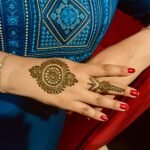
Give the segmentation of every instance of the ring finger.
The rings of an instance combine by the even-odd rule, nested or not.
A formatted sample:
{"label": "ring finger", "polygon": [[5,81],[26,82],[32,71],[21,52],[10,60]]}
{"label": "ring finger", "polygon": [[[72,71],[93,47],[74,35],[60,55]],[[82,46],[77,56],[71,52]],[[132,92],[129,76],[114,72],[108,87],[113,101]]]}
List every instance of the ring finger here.
{"label": "ring finger", "polygon": [[138,91],[135,89],[128,86],[117,84],[106,80],[103,80],[91,77],[89,80],[91,81],[87,83],[88,85],[88,90],[96,93],[107,94],[120,95],[127,96],[133,98],[137,98],[135,97],[139,96],[139,91]]}

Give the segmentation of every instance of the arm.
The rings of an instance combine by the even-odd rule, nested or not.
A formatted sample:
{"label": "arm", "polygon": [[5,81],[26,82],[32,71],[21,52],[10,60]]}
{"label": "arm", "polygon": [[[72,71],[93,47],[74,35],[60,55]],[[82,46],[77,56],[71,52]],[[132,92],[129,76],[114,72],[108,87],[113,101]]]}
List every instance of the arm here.
{"label": "arm", "polygon": [[[126,111],[128,106],[124,103],[110,99],[92,90],[92,82],[95,78],[93,77],[108,76],[129,76],[128,67],[124,66],[108,65],[98,65],[82,64],[71,61],[66,59],[58,58],[45,59],[35,58],[19,57],[21,56],[10,55],[6,60],[4,65],[2,69],[1,76],[2,81],[0,86],[2,90],[8,93],[29,97],[33,98],[33,99],[43,103],[79,113],[100,121],[107,121],[107,116],[103,113],[95,109],[91,105],[103,107],[120,111]],[[125,95],[133,98],[136,97],[129,93],[134,88],[127,87],[123,87],[119,85],[115,85],[118,91],[107,91],[108,93],[112,93],[117,95]],[[5,57],[6,53],[0,51],[0,58]],[[107,72],[106,68],[110,70],[112,71]]]}

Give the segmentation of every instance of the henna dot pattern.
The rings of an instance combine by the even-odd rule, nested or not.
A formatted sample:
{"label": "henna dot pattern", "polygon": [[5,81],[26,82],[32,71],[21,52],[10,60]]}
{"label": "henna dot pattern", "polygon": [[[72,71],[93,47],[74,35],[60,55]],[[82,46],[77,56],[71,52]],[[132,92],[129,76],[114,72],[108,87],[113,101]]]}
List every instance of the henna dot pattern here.
{"label": "henna dot pattern", "polygon": [[72,87],[71,86],[75,85],[78,81],[75,76],[75,75],[70,72],[68,65],[64,62],[58,59],[50,59],[45,61],[39,66],[34,66],[30,69],[29,70],[30,73],[33,78],[36,78],[36,80],[39,86],[46,92],[50,94],[58,94],[62,92],[68,86]]}

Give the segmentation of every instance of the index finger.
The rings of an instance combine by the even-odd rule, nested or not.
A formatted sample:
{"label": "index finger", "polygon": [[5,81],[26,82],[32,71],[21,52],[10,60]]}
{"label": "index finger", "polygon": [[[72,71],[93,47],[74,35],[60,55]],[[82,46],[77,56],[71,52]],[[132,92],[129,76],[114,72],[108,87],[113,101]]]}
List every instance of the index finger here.
{"label": "index finger", "polygon": [[108,77],[113,76],[111,77],[118,76],[127,76],[133,74],[136,70],[134,68],[126,67],[128,66],[119,65],[107,64],[103,64],[101,65],[93,65],[87,66],[86,71],[88,72],[89,76],[100,77]]}

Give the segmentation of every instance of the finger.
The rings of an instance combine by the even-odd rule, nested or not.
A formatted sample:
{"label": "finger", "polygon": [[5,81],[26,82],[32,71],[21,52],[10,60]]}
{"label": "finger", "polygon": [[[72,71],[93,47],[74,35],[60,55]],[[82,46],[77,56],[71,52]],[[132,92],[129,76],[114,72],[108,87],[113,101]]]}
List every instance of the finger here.
{"label": "finger", "polygon": [[[92,107],[97,111],[102,112],[103,108],[97,107]],[[91,120],[91,118],[87,117],[88,120]]]}
{"label": "finger", "polygon": [[100,107],[94,107],[94,109],[100,112],[104,109]]}
{"label": "finger", "polygon": [[108,121],[108,119],[107,115],[106,115],[103,113],[96,110],[90,106],[84,103],[80,102],[76,102],[78,101],[74,102],[72,107],[72,111],[76,112],[90,118],[100,121]]}
{"label": "finger", "polygon": [[135,72],[135,69],[133,68],[128,68],[127,66],[115,65],[110,64],[94,65],[87,64],[85,65],[84,63],[83,70],[87,72],[89,76],[95,76],[99,77],[108,76],[127,76]]}
{"label": "finger", "polygon": [[123,102],[118,101],[113,99],[111,99],[105,96],[95,93],[88,91],[84,91],[86,92],[82,92],[81,101],[82,102],[95,106],[100,106],[98,107],[106,108],[119,111],[127,111],[129,108],[128,104],[127,104]]}
{"label": "finger", "polygon": [[90,78],[90,82],[88,83],[89,87],[88,89],[91,91],[98,93],[104,94],[108,94],[119,95],[125,96],[133,98],[135,98],[139,96],[139,91],[135,89],[125,85],[117,84],[113,82],[105,80],[103,80],[95,78]]}

